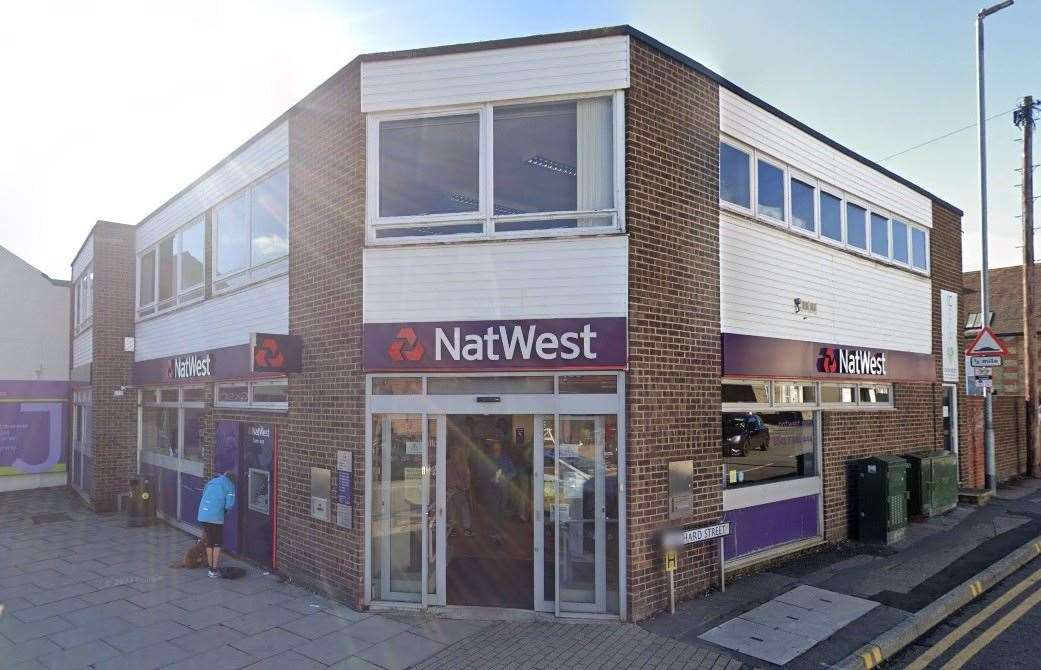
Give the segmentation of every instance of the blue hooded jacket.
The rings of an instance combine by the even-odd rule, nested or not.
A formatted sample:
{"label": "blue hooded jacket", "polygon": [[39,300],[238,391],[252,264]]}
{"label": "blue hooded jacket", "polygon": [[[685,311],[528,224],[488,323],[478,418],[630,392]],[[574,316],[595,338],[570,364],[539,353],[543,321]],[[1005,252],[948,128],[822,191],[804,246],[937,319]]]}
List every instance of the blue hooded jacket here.
{"label": "blue hooded jacket", "polygon": [[226,511],[235,508],[235,487],[231,479],[224,474],[220,474],[211,479],[205,486],[200,502],[197,515],[197,520],[202,523],[223,524]]}

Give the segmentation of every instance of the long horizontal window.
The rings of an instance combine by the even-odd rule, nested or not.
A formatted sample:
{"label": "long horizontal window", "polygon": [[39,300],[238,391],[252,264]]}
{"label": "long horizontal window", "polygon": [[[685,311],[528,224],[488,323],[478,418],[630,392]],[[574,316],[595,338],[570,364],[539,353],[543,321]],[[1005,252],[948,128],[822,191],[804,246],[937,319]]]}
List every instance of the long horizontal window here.
{"label": "long horizontal window", "polygon": [[213,209],[214,292],[221,292],[250,282],[284,272],[287,268],[288,244],[288,169],[283,167],[267,175],[220,204]]}
{"label": "long horizontal window", "polygon": [[374,240],[493,234],[517,234],[574,229],[604,229],[619,225],[615,199],[615,110],[612,96],[527,104],[495,105],[412,118],[371,119],[369,139],[377,145],[369,167],[374,180],[368,213]]}
{"label": "long horizontal window", "polygon": [[216,384],[214,406],[220,408],[264,409],[273,410],[288,410],[288,381],[283,379],[249,382],[233,382]]}
{"label": "long horizontal window", "polygon": [[203,217],[199,217],[178,231],[164,239],[138,256],[137,269],[137,313],[139,317],[145,317],[203,298],[205,274],[205,221]]}
{"label": "long horizontal window", "polygon": [[803,234],[922,273],[929,272],[929,231],[925,228],[894,217],[881,209],[852,199],[841,191],[729,139],[721,139],[719,146],[719,191],[721,204],[769,223],[782,226]]}
{"label": "long horizontal window", "polygon": [[723,412],[770,408],[799,409],[885,409],[893,406],[893,388],[891,384],[854,381],[846,382],[783,381],[723,380],[721,388]]}

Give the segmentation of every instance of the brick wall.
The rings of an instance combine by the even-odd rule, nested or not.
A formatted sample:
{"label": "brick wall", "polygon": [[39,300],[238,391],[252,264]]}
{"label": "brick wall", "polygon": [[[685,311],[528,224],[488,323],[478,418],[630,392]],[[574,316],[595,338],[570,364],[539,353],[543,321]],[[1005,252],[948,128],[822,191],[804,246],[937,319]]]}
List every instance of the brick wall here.
{"label": "brick wall", "polygon": [[[626,94],[626,224],[630,239],[629,280],[629,371],[627,385],[629,616],[637,621],[665,608],[667,593],[655,534],[667,523],[668,461],[680,459],[695,460],[695,515],[679,521],[690,523],[716,522],[721,515],[720,384],[718,209],[718,85],[635,40],[631,44],[631,87]],[[707,589],[714,580],[718,558],[715,543],[691,546],[680,555],[676,579],[679,596],[690,596]]]}
{"label": "brick wall", "polygon": [[[1026,473],[1026,424],[1024,400],[1023,396],[998,395],[993,398],[993,422],[995,438],[995,456],[998,481],[1003,482]],[[981,488],[985,485],[985,465],[983,413],[983,398],[971,397],[965,405],[962,451],[971,470],[972,487]]]}
{"label": "brick wall", "polygon": [[[290,332],[303,338],[303,372],[291,375],[289,419],[281,441],[278,556],[280,571],[358,606],[363,598],[364,532],[364,377],[360,365],[361,329],[362,250],[364,242],[365,126],[359,107],[359,67],[356,63],[342,70],[296,106],[289,115],[290,151]],[[331,522],[315,521],[310,516],[310,467],[336,469],[336,450],[353,450],[356,480],[353,530],[344,530]]]}
{"label": "brick wall", "polygon": [[115,510],[117,493],[127,490],[128,476],[136,470],[136,394],[129,391],[116,398],[115,392],[132,384],[133,352],[124,352],[124,338],[134,334],[134,226],[99,221],[94,230],[93,362],[92,367],[93,406],[93,441],[92,452],[93,484],[89,494],[92,508],[101,513]]}

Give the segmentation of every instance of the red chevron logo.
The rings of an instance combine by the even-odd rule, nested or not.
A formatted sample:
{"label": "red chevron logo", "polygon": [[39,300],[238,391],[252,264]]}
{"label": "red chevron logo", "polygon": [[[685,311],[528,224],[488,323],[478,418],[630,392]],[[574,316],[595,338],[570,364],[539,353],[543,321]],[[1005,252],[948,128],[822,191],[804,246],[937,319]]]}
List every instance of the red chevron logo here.
{"label": "red chevron logo", "polygon": [[421,342],[419,342],[416,332],[410,327],[402,327],[398,331],[394,340],[389,344],[387,352],[390,359],[399,362],[415,362],[421,360],[425,353],[425,348]]}

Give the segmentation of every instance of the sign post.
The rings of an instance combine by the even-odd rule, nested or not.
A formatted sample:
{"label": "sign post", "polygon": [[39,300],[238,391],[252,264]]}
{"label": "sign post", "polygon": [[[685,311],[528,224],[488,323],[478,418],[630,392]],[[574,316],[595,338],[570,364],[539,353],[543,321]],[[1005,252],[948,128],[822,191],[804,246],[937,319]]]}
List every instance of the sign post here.
{"label": "sign post", "polygon": [[[984,390],[984,437],[985,459],[985,485],[992,493],[996,493],[997,485],[995,452],[994,448],[993,405],[992,397],[993,387],[992,377],[976,374],[976,384]],[[994,358],[998,358],[1009,355],[1007,348],[988,325],[984,325],[966,351],[966,355],[973,358],[980,357],[988,357],[992,363]],[[985,322],[988,314],[986,302],[984,302],[982,313]],[[986,266],[981,275],[986,289]],[[983,293],[985,301],[988,293],[984,289]]]}
{"label": "sign post", "polygon": [[665,553],[665,568],[669,576],[670,604],[670,613],[674,613],[675,608],[674,575],[676,564],[677,550],[681,547],[691,544],[717,539],[720,564],[720,584],[721,592],[725,592],[725,577],[724,538],[731,533],[730,522],[723,522],[716,525],[682,530],[676,529],[666,530],[662,539],[663,549]]}

